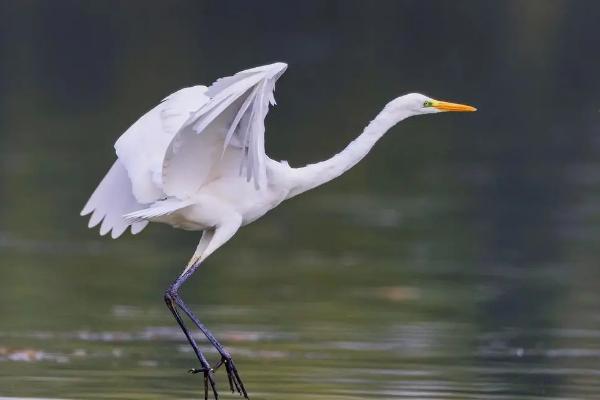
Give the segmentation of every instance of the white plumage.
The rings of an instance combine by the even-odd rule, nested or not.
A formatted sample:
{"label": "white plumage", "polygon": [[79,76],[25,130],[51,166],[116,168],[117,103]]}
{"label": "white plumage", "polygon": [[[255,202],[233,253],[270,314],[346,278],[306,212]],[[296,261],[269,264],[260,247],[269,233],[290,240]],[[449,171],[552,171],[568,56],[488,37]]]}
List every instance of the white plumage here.
{"label": "white plumage", "polygon": [[274,104],[273,92],[275,81],[287,67],[283,62],[247,70],[230,77],[218,79],[211,87],[197,86],[182,89],[172,94],[134,123],[114,144],[118,159],[102,181],[82,211],[82,216],[92,213],[89,226],[93,227],[102,222],[101,235],[111,231],[113,239],[120,236],[128,226],[132,226],[132,233],[137,233],[147,224],[147,220],[168,214],[190,205],[190,197],[209,181],[217,176],[232,175],[233,168],[226,172],[223,167],[237,163],[237,175],[242,175],[258,189],[266,185],[266,157],[264,147],[264,119],[268,110],[268,103]]}
{"label": "white plumage", "polygon": [[[100,225],[102,236],[110,231],[113,238],[120,236],[130,225],[133,234],[142,230],[150,221],[165,223],[177,228],[204,231],[196,250],[184,271],[165,293],[165,300],[193,348],[202,368],[191,371],[204,373],[205,399],[211,386],[216,400],[218,396],[212,373],[221,365],[225,365],[231,390],[249,398],[229,353],[194,315],[178,294],[178,289],[205,259],[234,235],[240,227],[257,219],[286,199],[334,179],[359,162],[391,127],[409,116],[444,111],[475,111],[473,107],[437,101],[415,92],[392,100],[364,130],[362,134],[339,153],[327,160],[300,168],[291,168],[287,163],[273,160],[265,155],[264,121],[270,104],[275,105],[273,94],[276,81],[288,66],[282,62],[241,71],[235,75],[217,80],[211,87],[195,86],[175,92],[133,124],[116,142],[115,149],[118,158],[94,192],[82,211],[83,216],[91,213],[89,227]],[[221,356],[221,362],[212,369],[185,326],[177,309],[183,311],[205,335]]]}
{"label": "white plumage", "polygon": [[135,211],[144,208],[144,205],[139,203],[133,193],[131,182],[126,170],[120,160],[116,160],[108,172],[90,198],[81,213],[83,216],[92,213],[89,222],[88,227],[93,227],[102,222],[99,234],[104,235],[112,230],[111,236],[117,239],[130,225],[132,234],[140,232],[148,223],[148,221],[127,221],[124,217],[124,215]]}
{"label": "white plumage", "polygon": [[362,134],[341,152],[328,160],[301,168],[292,168],[286,163],[272,160],[265,154],[264,121],[270,105],[275,105],[273,93],[276,81],[288,67],[283,63],[276,63],[242,71],[232,76],[219,79],[210,86],[195,86],[182,89],[170,95],[131,126],[114,144],[118,159],[97,188],[82,211],[82,216],[91,213],[89,227],[101,224],[100,234],[111,232],[113,238],[120,236],[129,225],[133,234],[141,231],[149,221],[161,222],[187,230],[215,230],[210,240],[198,248],[188,267],[197,260],[205,258],[234,234],[239,227],[255,220],[288,198],[315,187],[338,176],[362,159],[387,130],[403,119],[412,115],[444,111],[473,111],[471,107],[436,101],[420,94],[409,94],[393,100],[367,127]]}

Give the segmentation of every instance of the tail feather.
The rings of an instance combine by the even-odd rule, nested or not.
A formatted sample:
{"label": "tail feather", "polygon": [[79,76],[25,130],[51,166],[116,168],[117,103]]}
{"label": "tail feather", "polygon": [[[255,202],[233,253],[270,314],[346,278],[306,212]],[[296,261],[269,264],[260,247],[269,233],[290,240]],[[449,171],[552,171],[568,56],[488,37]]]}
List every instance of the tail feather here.
{"label": "tail feather", "polygon": [[189,206],[193,204],[193,201],[189,200],[182,200],[175,198],[169,198],[153,203],[152,206],[126,214],[123,216],[125,220],[132,223],[135,222],[145,221],[164,216]]}

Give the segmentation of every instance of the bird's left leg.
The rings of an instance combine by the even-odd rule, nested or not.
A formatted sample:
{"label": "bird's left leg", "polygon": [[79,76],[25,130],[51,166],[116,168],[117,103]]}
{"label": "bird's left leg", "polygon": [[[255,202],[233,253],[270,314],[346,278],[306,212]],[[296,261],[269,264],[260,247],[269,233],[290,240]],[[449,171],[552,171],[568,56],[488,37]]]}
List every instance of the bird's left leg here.
{"label": "bird's left leg", "polygon": [[234,393],[234,384],[236,390],[247,398],[247,393],[236,367],[230,354],[211,333],[199,320],[182,300],[179,297],[176,301],[177,304],[202,332],[219,353],[221,355],[221,359],[213,369],[217,370],[220,366],[225,365],[226,370],[229,382],[230,390]]}
{"label": "bird's left leg", "polygon": [[164,299],[169,309],[175,318],[177,322],[193,349],[202,366],[202,369],[194,369],[189,371],[194,373],[203,372],[204,378],[205,400],[208,400],[208,388],[210,384],[213,393],[216,400],[218,399],[218,395],[215,382],[212,375],[213,371],[205,357],[199,349],[198,346],[183,322],[177,310],[175,299],[178,298],[178,294],[170,288],[165,293]]}

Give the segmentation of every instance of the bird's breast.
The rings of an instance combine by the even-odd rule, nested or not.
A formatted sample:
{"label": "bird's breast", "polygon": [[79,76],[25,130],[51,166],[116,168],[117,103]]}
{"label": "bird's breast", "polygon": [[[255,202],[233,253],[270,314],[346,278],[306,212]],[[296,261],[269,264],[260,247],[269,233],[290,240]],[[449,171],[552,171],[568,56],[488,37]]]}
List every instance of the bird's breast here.
{"label": "bird's breast", "polygon": [[248,182],[242,178],[229,178],[217,180],[203,187],[194,197],[194,204],[171,217],[169,222],[163,221],[184,229],[201,230],[218,225],[229,218],[233,213],[242,216],[242,224],[246,225],[256,220],[278,205],[286,198],[288,191],[271,186],[257,190],[252,182]]}

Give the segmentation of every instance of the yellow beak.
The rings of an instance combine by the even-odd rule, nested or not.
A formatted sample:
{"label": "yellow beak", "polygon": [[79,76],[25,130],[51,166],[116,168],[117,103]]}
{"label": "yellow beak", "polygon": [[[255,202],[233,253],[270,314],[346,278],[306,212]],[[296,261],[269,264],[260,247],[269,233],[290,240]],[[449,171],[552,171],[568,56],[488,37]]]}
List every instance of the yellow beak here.
{"label": "yellow beak", "polygon": [[432,106],[441,111],[467,112],[473,112],[478,110],[474,107],[467,105],[460,104],[434,100],[432,102]]}

